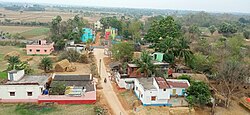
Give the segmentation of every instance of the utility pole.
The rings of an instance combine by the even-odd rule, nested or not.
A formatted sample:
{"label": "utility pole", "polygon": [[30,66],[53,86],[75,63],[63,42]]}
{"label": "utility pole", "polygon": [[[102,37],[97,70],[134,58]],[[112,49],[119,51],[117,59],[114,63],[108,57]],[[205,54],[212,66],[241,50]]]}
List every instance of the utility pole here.
{"label": "utility pole", "polygon": [[101,58],[99,61],[99,76],[101,76]]}

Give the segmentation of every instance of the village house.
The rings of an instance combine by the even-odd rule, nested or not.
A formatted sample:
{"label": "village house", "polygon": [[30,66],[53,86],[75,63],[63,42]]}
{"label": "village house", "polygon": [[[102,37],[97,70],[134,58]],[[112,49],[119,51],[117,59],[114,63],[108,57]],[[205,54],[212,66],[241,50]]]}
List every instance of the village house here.
{"label": "village house", "polygon": [[45,40],[37,40],[39,41],[35,41],[31,43],[26,45],[27,56],[28,55],[47,55],[51,54],[54,50],[54,43],[50,43]]}
{"label": "village house", "polygon": [[94,28],[97,30],[98,30],[102,29],[103,25],[103,23],[102,25],[100,21],[96,21],[94,24]]}
{"label": "village house", "polygon": [[83,35],[82,33],[81,41],[85,43],[89,40],[91,40],[93,43],[95,40],[95,31],[94,31],[90,28],[84,28],[82,29]]}
{"label": "village house", "polygon": [[167,82],[171,89],[170,91],[170,95],[173,96],[185,96],[186,90],[190,85],[191,84],[187,81],[189,80],[174,79],[166,79]]}
{"label": "village house", "polygon": [[13,70],[8,72],[8,81],[0,86],[0,92],[1,90],[0,97],[0,102],[5,103],[12,102],[10,103],[23,102],[33,102],[37,103],[38,99],[39,96],[42,95],[44,89],[45,91],[46,87],[46,83],[48,82],[49,76],[45,75],[38,75],[40,76],[33,75],[29,76],[25,75],[24,70]]}
{"label": "village house", "polygon": [[[187,88],[190,86],[189,82],[186,80],[185,80],[165,79],[161,77],[153,77],[149,78],[139,78],[135,79],[134,84],[134,90],[135,94],[140,101],[141,101],[144,106],[187,106],[187,102],[182,98],[177,99],[176,96],[176,94],[179,96],[184,96]],[[172,97],[173,96],[174,96],[176,97]]]}
{"label": "village house", "polygon": [[[89,75],[53,75],[52,80],[50,85],[49,94],[47,95],[40,95],[38,101],[38,103],[48,103],[69,104],[91,104],[96,102],[96,88],[95,83],[91,74]],[[63,94],[55,94],[58,88],[58,84],[61,84],[66,87],[65,88],[60,90],[63,92]]]}
{"label": "village house", "polygon": [[113,28],[109,27],[111,28],[105,29],[105,38],[106,40],[113,39],[113,41],[118,34],[118,29],[114,28]]}
{"label": "village house", "polygon": [[165,79],[160,77],[154,77],[150,78],[141,78],[135,79],[135,86],[134,91],[139,100],[141,101],[144,106],[170,106],[172,105],[168,102],[170,98],[170,87],[167,83]]}

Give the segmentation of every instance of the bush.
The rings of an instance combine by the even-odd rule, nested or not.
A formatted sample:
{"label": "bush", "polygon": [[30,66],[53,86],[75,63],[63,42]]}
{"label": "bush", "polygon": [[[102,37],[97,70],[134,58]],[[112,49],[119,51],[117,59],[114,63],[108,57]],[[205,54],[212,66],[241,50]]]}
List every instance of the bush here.
{"label": "bush", "polygon": [[88,58],[86,54],[81,54],[79,60],[80,63],[85,63],[85,64],[89,63],[89,62]]}
{"label": "bush", "polygon": [[94,110],[96,114],[97,115],[105,115],[105,109],[101,107],[97,106],[96,107],[95,105]]}
{"label": "bush", "polygon": [[182,75],[180,76],[176,79],[188,80],[189,83],[191,83],[191,76],[189,75]]}
{"label": "bush", "polygon": [[66,59],[70,61],[71,62],[75,62],[79,61],[81,54],[75,50],[71,49],[68,50],[63,52],[62,52],[59,57],[59,60],[63,60]]}

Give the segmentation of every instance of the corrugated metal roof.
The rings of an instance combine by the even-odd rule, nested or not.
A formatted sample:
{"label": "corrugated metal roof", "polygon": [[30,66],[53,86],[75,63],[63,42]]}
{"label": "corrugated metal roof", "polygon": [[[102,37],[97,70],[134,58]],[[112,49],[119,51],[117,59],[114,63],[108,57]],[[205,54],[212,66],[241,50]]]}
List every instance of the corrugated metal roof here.
{"label": "corrugated metal roof", "polygon": [[170,88],[170,87],[164,78],[160,77],[155,77],[155,79],[160,89],[163,89]]}

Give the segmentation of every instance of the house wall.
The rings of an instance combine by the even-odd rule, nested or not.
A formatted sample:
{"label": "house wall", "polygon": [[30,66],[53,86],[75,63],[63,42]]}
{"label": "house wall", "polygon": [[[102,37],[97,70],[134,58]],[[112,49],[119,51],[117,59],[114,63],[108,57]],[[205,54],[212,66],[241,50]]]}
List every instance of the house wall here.
{"label": "house wall", "polygon": [[20,71],[15,72],[17,73],[8,73],[8,80],[10,80],[10,74],[13,74],[13,81],[17,81],[21,79],[24,75],[25,74],[24,70],[20,70]]}
{"label": "house wall", "polygon": [[[174,95],[178,94],[178,96],[183,96],[184,95],[183,90],[185,91],[185,88],[171,88],[170,93],[171,96],[176,96]],[[173,90],[175,89],[176,90],[176,94],[173,94]]]}
{"label": "house wall", "polygon": [[120,74],[118,72],[116,73],[115,74],[115,78],[116,82],[119,87],[120,88],[131,89],[135,86],[133,84],[129,84],[125,82],[134,82],[135,80],[135,78],[121,78]]}
{"label": "house wall", "polygon": [[[141,103],[142,102],[144,106],[170,106],[172,105],[168,103],[170,98],[170,89],[166,89],[166,91],[155,89],[148,90],[144,90],[143,86],[141,85],[137,79],[135,79],[135,86],[134,90],[135,94],[140,101],[141,99]],[[152,96],[156,96],[156,100],[154,101],[151,100],[151,98]]]}
{"label": "house wall", "polygon": [[[43,55],[48,55],[52,53],[53,50],[54,52],[54,46],[53,48],[54,43],[53,43],[49,45],[26,45],[26,50],[28,55],[36,54]],[[40,52],[37,52],[37,50],[40,50]]]}
{"label": "house wall", "polygon": [[[0,85],[0,92],[1,90],[0,97],[0,102],[28,102],[33,99],[33,100],[37,100],[38,98],[42,93],[42,91],[44,88],[43,86],[33,85]],[[15,92],[15,96],[10,96],[10,92]],[[27,92],[32,92],[32,96],[28,96]]]}

